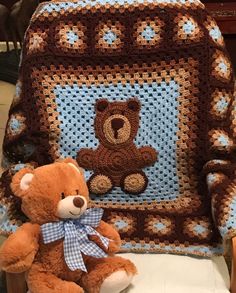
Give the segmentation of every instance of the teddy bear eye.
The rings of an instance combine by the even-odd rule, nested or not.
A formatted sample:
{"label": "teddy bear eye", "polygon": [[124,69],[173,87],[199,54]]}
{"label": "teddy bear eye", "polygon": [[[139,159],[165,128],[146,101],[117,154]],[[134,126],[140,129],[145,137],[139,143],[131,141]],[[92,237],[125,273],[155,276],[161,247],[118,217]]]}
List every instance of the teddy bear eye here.
{"label": "teddy bear eye", "polygon": [[65,197],[65,195],[63,191],[61,194],[61,199],[64,199]]}

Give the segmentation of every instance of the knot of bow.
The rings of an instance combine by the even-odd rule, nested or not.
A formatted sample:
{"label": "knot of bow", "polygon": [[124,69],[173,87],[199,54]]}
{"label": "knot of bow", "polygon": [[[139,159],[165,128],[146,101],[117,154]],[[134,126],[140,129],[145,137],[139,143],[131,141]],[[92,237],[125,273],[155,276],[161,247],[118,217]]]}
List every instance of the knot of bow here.
{"label": "knot of bow", "polygon": [[70,220],[72,219],[56,222],[48,223],[41,225],[41,230],[44,244],[47,244],[55,241],[59,239],[64,238],[64,253],[65,261],[69,268],[73,271],[79,269],[85,272],[87,272],[86,266],[85,266],[82,254],[98,258],[106,257],[107,255],[98,245],[91,241],[88,237],[90,235],[95,235],[99,237],[102,243],[107,250],[110,240],[97,232],[94,228],[98,227],[100,223],[103,214],[103,210],[99,208],[92,208],[94,209],[89,209],[79,218],[74,220]]}

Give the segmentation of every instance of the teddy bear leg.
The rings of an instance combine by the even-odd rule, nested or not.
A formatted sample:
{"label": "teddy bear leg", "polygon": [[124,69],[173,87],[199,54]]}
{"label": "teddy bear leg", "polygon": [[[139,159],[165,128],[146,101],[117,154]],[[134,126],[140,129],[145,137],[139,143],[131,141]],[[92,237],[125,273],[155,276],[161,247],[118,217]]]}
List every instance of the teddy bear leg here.
{"label": "teddy bear leg", "polygon": [[113,187],[113,183],[110,177],[106,175],[100,174],[93,174],[90,178],[87,183],[90,191],[91,193],[101,195],[109,192]]}
{"label": "teddy bear leg", "polygon": [[65,281],[59,278],[51,273],[47,272],[39,265],[33,265],[29,271],[27,278],[27,282],[29,290],[30,293],[82,293],[84,292],[82,288],[80,286],[73,282]]}
{"label": "teddy bear leg", "polygon": [[120,185],[122,190],[126,193],[135,194],[139,194],[143,192],[146,188],[148,183],[148,179],[144,172],[140,170],[141,171],[133,171],[126,174],[122,177]]}
{"label": "teddy bear leg", "polygon": [[136,268],[132,262],[126,259],[116,256],[118,257],[110,257],[99,259],[92,259],[86,264],[88,269],[88,273],[84,274],[81,279],[82,283],[81,283],[86,292],[91,293],[118,293],[120,292],[129,286],[133,278],[136,273]]}

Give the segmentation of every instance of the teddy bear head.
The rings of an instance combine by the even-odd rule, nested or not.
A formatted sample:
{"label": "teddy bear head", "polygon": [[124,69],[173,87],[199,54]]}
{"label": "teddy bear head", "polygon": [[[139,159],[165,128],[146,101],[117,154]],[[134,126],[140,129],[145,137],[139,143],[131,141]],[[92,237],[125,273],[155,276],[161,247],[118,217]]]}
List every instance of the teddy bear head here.
{"label": "teddy bear head", "polygon": [[41,225],[50,222],[57,221],[61,219],[77,219],[86,211],[89,200],[89,194],[82,170],[73,159],[68,158],[60,161],[34,169],[25,168],[16,173],[13,177],[11,185],[11,188],[14,194],[22,200],[21,208],[25,215],[33,222]]}
{"label": "teddy bear head", "polygon": [[139,120],[140,104],[138,100],[134,98],[131,98],[124,102],[119,101],[117,102],[110,102],[106,99],[98,99],[95,106],[96,110],[95,127],[95,132],[96,136],[101,144],[105,146],[116,146],[120,147],[128,144],[132,142],[137,134],[139,126]]}

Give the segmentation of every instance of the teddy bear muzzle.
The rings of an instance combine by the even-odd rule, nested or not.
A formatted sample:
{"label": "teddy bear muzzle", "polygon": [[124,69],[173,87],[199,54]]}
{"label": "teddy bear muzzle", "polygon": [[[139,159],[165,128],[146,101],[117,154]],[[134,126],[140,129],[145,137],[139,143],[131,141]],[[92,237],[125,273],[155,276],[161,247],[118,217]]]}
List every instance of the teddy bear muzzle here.
{"label": "teddy bear muzzle", "polygon": [[87,208],[87,201],[85,197],[78,195],[69,195],[59,201],[57,207],[57,213],[58,217],[63,219],[67,218],[71,218],[74,219],[78,218],[84,213]]}
{"label": "teddy bear muzzle", "polygon": [[116,114],[112,115],[106,119],[104,123],[103,130],[105,136],[107,140],[108,141],[113,144],[119,144],[124,143],[129,140],[131,133],[131,125],[128,119],[124,115]]}

